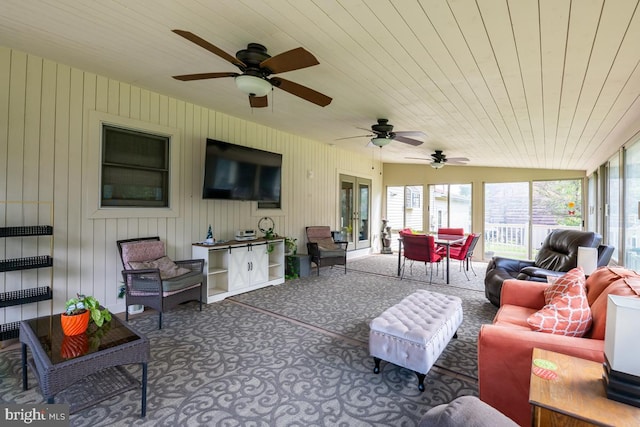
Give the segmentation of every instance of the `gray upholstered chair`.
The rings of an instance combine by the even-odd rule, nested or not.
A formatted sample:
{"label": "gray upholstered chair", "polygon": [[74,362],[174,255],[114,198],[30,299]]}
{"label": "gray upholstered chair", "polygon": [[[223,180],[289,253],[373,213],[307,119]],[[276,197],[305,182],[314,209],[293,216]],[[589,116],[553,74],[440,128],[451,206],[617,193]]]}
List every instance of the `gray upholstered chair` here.
{"label": "gray upholstered chair", "polygon": [[419,423],[419,427],[518,427],[516,423],[494,408],[483,402],[475,396],[461,396],[446,404],[442,404],[430,409],[421,419]]}
{"label": "gray upholstered chair", "polygon": [[331,231],[329,226],[310,226],[306,228],[308,254],[310,255],[311,262],[316,263],[319,276],[320,272],[320,267],[325,266],[344,265],[344,270],[346,275],[347,253],[348,242],[344,241],[334,241]]}
{"label": "gray upholstered chair", "polygon": [[[157,236],[122,240],[116,241],[124,269],[122,273],[124,281],[126,302],[127,306],[137,304],[153,308],[159,312],[159,329],[162,329],[162,314],[179,304],[193,300],[198,301],[202,311],[202,299],[204,279],[203,270],[204,263],[203,259],[172,261],[166,256],[164,243]],[[128,309],[124,317],[128,320]]]}

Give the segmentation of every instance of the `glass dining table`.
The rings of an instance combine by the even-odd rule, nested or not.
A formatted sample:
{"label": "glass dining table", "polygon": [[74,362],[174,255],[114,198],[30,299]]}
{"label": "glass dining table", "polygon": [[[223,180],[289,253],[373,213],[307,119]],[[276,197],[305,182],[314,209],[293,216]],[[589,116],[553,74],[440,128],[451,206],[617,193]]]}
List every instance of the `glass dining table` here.
{"label": "glass dining table", "polygon": [[[465,236],[458,235],[434,234],[434,240],[436,244],[441,245],[446,247],[446,265],[445,269],[446,275],[446,283],[449,284],[450,282],[450,249],[451,245],[460,244],[464,242],[466,238]],[[401,274],[402,247],[403,243],[402,236],[398,236],[398,262],[397,275],[400,276]]]}

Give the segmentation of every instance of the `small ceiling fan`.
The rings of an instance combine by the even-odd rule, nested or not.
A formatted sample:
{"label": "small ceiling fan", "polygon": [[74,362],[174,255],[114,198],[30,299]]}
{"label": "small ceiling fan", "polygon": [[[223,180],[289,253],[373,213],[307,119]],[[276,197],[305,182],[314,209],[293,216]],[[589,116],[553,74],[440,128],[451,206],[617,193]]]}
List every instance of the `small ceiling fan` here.
{"label": "small ceiling fan", "polygon": [[394,126],[388,123],[388,119],[381,119],[377,119],[377,124],[372,125],[371,129],[359,128],[363,130],[372,132],[371,134],[342,138],[337,139],[340,140],[367,137],[372,138],[371,143],[379,147],[382,147],[394,141],[401,142],[415,146],[423,144],[423,141],[411,138],[409,136],[424,138],[426,138],[426,133],[419,131],[401,131],[393,132]]}
{"label": "small ceiling fan", "polygon": [[234,77],[236,85],[241,91],[248,95],[251,107],[259,108],[268,106],[267,95],[275,86],[291,94],[323,107],[331,103],[332,98],[314,90],[294,82],[278,77],[268,78],[271,75],[305,68],[320,64],[310,52],[301,47],[284,52],[275,56],[270,56],[267,52],[267,48],[257,43],[249,43],[246,49],[239,50],[234,57],[198,36],[188,31],[174,29],[173,32],[192,42],[238,67],[242,73],[232,72],[222,72],[204,73],[172,76],[177,80],[186,81],[230,77]]}
{"label": "small ceiling fan", "polygon": [[406,157],[408,159],[427,160],[431,161],[430,166],[436,169],[439,169],[445,166],[445,164],[452,164],[463,165],[470,160],[465,157],[461,157],[447,158],[442,150],[435,150],[435,152],[431,154],[431,159],[424,158]]}

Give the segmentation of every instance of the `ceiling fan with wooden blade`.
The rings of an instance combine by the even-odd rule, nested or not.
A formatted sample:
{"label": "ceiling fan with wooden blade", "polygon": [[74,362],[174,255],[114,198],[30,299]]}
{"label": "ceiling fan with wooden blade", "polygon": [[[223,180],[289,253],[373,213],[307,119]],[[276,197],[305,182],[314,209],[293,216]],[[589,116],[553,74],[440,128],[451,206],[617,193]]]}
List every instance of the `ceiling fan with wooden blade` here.
{"label": "ceiling fan with wooden blade", "polygon": [[435,152],[431,154],[431,158],[406,157],[407,159],[422,160],[426,160],[431,162],[430,164],[433,168],[438,169],[443,167],[447,164],[452,164],[463,165],[470,160],[465,157],[459,157],[447,158],[442,150],[435,150]]}
{"label": "ceiling fan with wooden blade", "polygon": [[203,73],[173,76],[176,80],[186,81],[233,77],[238,88],[249,96],[250,105],[255,108],[268,107],[267,94],[275,87],[320,106],[324,107],[331,103],[332,98],[307,87],[279,77],[268,77],[271,75],[305,68],[320,64],[310,52],[301,47],[290,50],[271,57],[263,45],[256,43],[249,43],[246,49],[238,50],[235,57],[189,31],[174,29],[173,32],[216,55],[239,68],[240,72],[221,72]]}
{"label": "ceiling fan with wooden blade", "polygon": [[371,139],[371,144],[382,147],[393,141],[397,141],[411,145],[416,146],[423,144],[424,142],[410,137],[415,137],[426,138],[426,133],[419,131],[399,131],[393,132],[394,126],[388,123],[388,119],[377,119],[377,124],[372,125],[371,129],[359,128],[360,129],[371,132],[371,134],[342,138],[337,139],[340,140],[366,137]]}

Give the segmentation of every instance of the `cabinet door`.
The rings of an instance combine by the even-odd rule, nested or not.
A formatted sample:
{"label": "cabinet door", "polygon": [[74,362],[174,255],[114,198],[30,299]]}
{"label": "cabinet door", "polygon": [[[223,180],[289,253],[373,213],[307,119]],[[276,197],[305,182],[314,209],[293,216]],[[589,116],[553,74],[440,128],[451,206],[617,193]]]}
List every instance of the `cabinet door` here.
{"label": "cabinet door", "polygon": [[251,264],[250,273],[250,281],[251,285],[254,285],[267,282],[268,280],[268,273],[269,257],[267,251],[268,244],[261,244],[259,245],[252,246],[250,253],[250,260]]}
{"label": "cabinet door", "polygon": [[230,291],[249,286],[250,282],[249,280],[251,263],[249,259],[250,255],[249,246],[243,246],[241,247],[236,247],[232,248],[229,260],[229,289]]}
{"label": "cabinet door", "polygon": [[258,244],[232,248],[231,253],[229,267],[229,290],[235,290],[267,282],[268,278],[268,256],[266,244]]}

